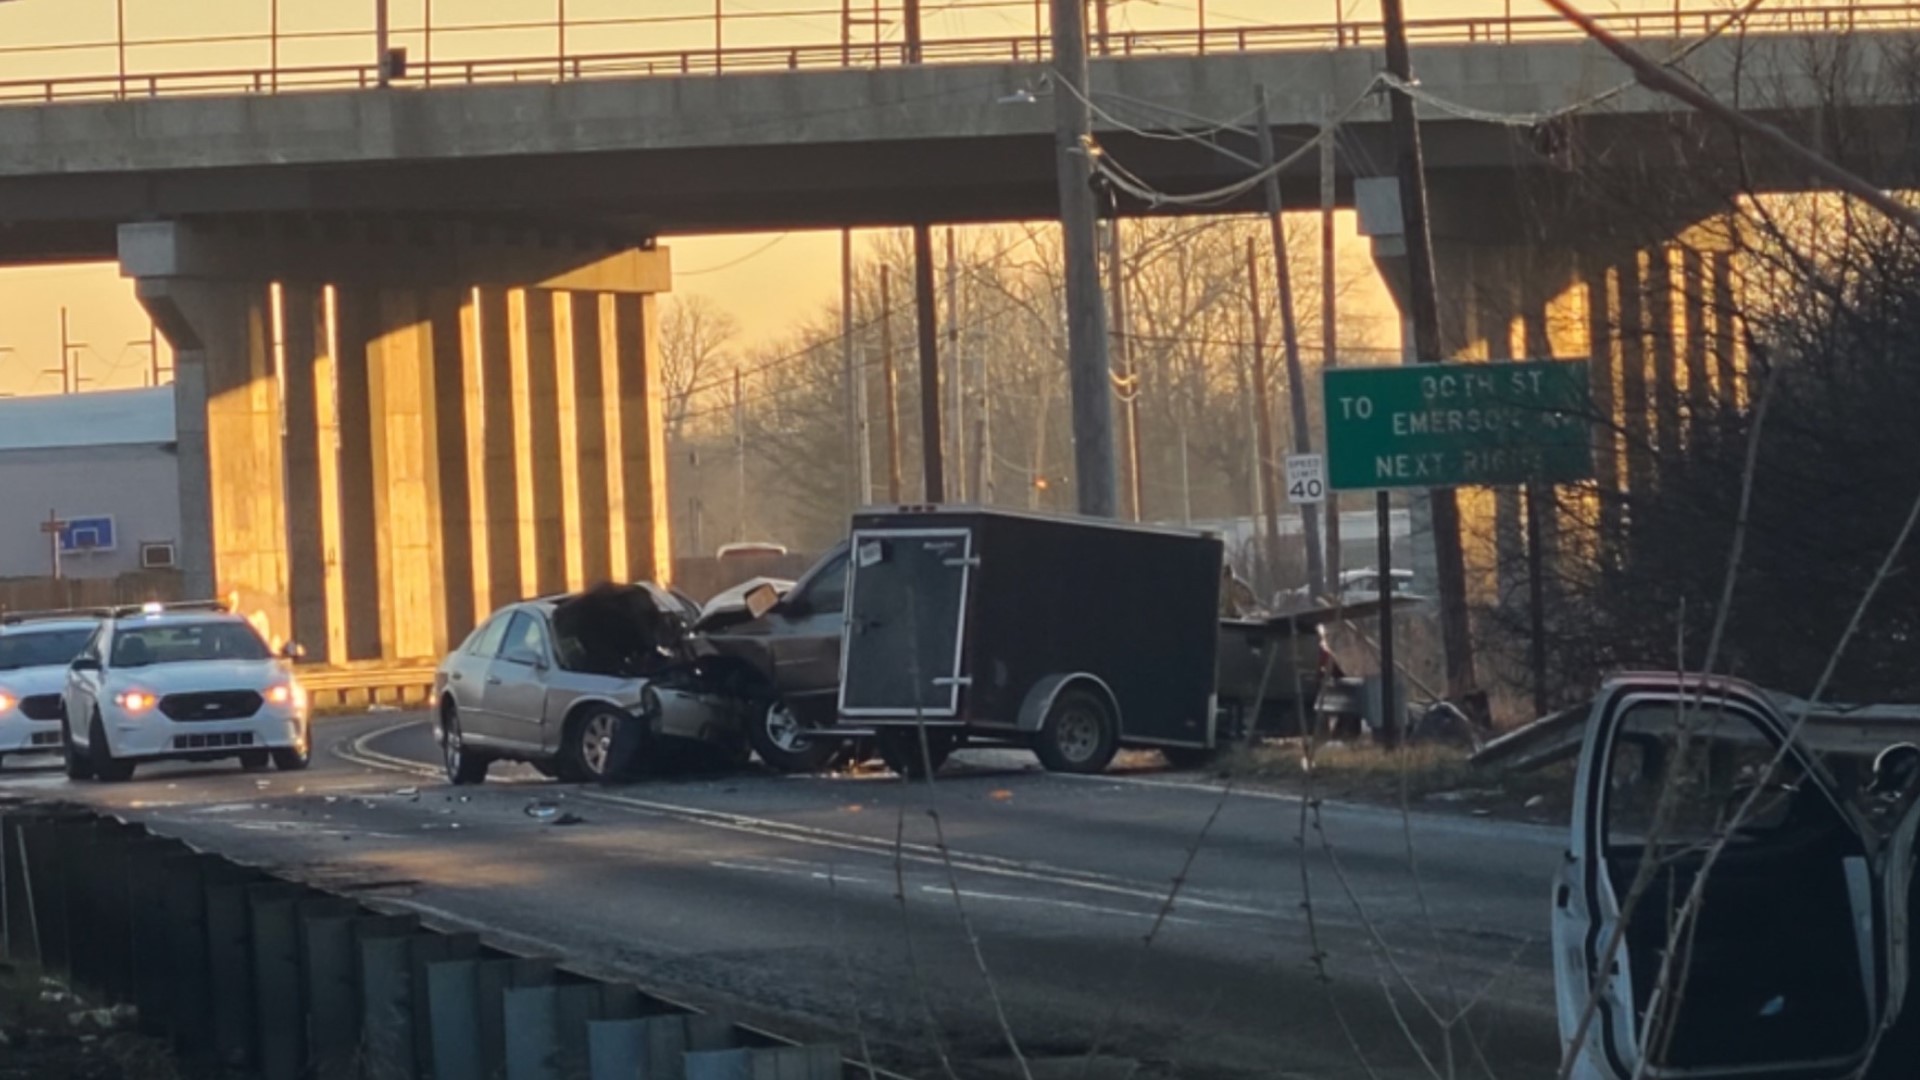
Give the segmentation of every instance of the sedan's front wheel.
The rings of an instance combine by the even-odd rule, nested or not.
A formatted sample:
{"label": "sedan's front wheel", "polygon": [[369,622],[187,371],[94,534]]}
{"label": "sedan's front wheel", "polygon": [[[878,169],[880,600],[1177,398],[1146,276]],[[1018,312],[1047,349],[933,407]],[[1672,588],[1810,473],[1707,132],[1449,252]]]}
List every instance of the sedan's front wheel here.
{"label": "sedan's front wheel", "polygon": [[576,714],[568,724],[556,764],[561,778],[568,782],[611,783],[626,772],[626,760],[633,752],[620,741],[633,735],[621,729],[631,721],[625,713],[609,705],[593,705]]}
{"label": "sedan's front wheel", "polygon": [[100,717],[96,713],[90,725],[88,753],[91,773],[103,782],[123,782],[131,778],[135,770],[135,762],[117,758],[113,755]]}
{"label": "sedan's front wheel", "polygon": [[93,776],[92,766],[89,757],[78,750],[74,743],[68,722],[63,716],[61,721],[62,745],[66,776],[71,780],[77,781],[90,780]]}
{"label": "sedan's front wheel", "polygon": [[484,782],[491,761],[484,756],[467,750],[462,732],[457,707],[449,700],[442,708],[442,733],[443,763],[449,782],[455,785],[473,785]]}

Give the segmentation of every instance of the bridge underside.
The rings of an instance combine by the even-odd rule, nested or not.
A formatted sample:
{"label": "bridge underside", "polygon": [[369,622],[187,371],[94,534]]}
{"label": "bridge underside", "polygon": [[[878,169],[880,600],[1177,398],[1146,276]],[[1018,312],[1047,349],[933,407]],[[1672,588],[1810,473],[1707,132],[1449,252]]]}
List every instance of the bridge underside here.
{"label": "bridge underside", "polygon": [[[847,143],[794,143],[733,148],[635,149],[495,156],[0,177],[0,264],[113,259],[117,226],[137,221],[252,217],[277,221],[420,218],[647,236],[1042,220],[1058,215],[1052,135],[1024,134]],[[1427,161],[1434,186],[1560,200],[1577,180],[1638,178],[1655,190],[1704,168],[1719,179],[1722,198],[1743,190],[1803,191],[1819,186],[1804,172],[1735,142],[1722,129],[1694,116],[1664,112],[1588,115],[1537,131],[1445,120],[1424,124]],[[1195,141],[1105,131],[1102,148],[1158,191],[1180,194],[1213,190],[1246,177],[1248,166]],[[1887,106],[1853,113],[1846,146],[1828,149],[1884,188],[1920,186],[1920,143],[1905,107]],[[1335,191],[1339,205],[1351,206],[1354,178],[1389,174],[1395,157],[1384,122],[1355,122],[1342,134]],[[1254,212],[1264,208],[1258,191],[1203,206],[1146,203],[1115,191],[1101,200],[1124,215]],[[1309,153],[1282,174],[1284,203],[1295,208],[1319,206],[1318,154]],[[1282,154],[1313,137],[1315,128],[1282,124],[1273,129]],[[1221,144],[1245,158],[1255,150],[1243,137]],[[1758,114],[1792,128],[1800,113]]]}

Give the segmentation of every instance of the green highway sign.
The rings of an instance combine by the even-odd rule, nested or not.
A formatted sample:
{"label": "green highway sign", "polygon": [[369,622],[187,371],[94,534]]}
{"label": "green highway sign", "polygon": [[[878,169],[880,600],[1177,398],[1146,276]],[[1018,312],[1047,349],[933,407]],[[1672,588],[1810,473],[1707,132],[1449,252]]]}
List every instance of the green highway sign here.
{"label": "green highway sign", "polygon": [[1336,491],[1410,487],[1493,486],[1534,482],[1564,483],[1588,478],[1592,474],[1591,407],[1586,361],[1528,361],[1333,368],[1323,372],[1329,486]]}

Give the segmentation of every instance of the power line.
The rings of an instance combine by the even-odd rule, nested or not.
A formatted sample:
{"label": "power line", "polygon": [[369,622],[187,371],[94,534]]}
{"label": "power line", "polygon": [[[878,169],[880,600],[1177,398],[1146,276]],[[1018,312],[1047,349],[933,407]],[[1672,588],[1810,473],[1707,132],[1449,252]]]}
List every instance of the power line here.
{"label": "power line", "polygon": [[732,260],[717,265],[694,270],[676,271],[674,277],[695,277],[724,271],[741,265],[765,253],[790,237],[792,232],[784,232],[749,252]]}

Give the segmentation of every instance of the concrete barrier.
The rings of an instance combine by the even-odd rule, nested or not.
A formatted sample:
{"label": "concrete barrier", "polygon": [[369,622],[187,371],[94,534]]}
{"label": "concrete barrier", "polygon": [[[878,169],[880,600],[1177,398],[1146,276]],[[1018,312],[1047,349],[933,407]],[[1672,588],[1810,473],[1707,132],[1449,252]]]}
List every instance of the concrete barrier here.
{"label": "concrete barrier", "polygon": [[211,855],[130,824],[64,805],[0,805],[0,946],[8,960],[39,965],[92,1003],[132,1003],[142,1030],[168,1039],[188,1064],[272,1080],[819,1080],[843,1074],[836,1048],[769,1045],[769,1038],[716,1017],[688,1012],[628,985],[584,977],[545,959],[520,957],[486,946],[474,934],[436,932],[411,914],[392,914]]}

